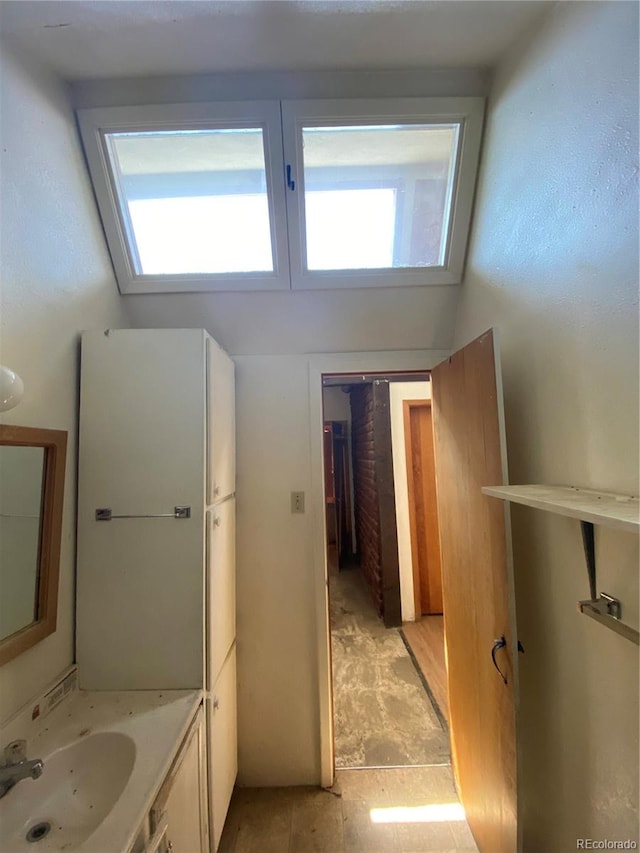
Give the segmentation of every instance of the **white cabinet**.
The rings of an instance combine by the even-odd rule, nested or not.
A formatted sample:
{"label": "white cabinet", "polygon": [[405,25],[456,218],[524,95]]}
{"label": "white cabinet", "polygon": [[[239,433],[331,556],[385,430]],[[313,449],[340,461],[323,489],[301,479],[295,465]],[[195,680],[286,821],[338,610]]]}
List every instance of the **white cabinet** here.
{"label": "white cabinet", "polygon": [[235,501],[227,500],[207,510],[207,562],[209,566],[207,577],[207,648],[211,651],[208,658],[206,688],[212,689],[236,636],[236,611],[235,558]]}
{"label": "white cabinet", "polygon": [[206,793],[205,739],[203,713],[200,709],[166,778],[151,810],[151,843],[146,846],[149,853],[155,853],[153,848],[157,839],[157,853],[208,853],[209,845]]}
{"label": "white cabinet", "polygon": [[[82,334],[79,470],[77,598],[77,657],[82,688],[105,690],[202,688],[205,692],[205,725],[210,778],[209,809],[220,833],[236,776],[235,585],[235,457],[234,366],[230,358],[203,329],[161,330],[113,330]],[[223,711],[213,710],[213,690]]]}
{"label": "white cabinet", "polygon": [[207,491],[207,502],[212,505],[225,496],[235,492],[235,393],[234,364],[213,339],[207,338],[207,402],[208,424],[207,440],[208,444]]}
{"label": "white cabinet", "polygon": [[207,703],[209,740],[209,762],[208,767],[210,800],[209,811],[211,827],[212,849],[216,851],[219,844],[237,773],[237,750],[235,746],[237,739],[236,676],[236,650],[234,644],[223,666]]}

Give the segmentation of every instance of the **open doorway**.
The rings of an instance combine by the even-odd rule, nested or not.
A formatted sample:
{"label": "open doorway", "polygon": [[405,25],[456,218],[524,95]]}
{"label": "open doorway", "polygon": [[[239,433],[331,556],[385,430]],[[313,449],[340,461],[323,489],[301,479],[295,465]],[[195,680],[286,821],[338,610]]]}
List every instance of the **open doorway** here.
{"label": "open doorway", "polygon": [[[409,613],[403,624],[403,636],[432,694],[435,704],[448,725],[449,719],[446,673],[441,559],[439,534],[431,401],[431,388],[427,384],[425,395],[410,395],[399,387],[393,389],[401,399],[403,438],[398,444],[403,445],[406,476],[407,513],[410,535],[414,612],[412,621]],[[402,447],[394,446],[394,460],[397,464],[398,473],[402,472]]]}
{"label": "open doorway", "polygon": [[[309,357],[314,576],[316,584],[316,612],[320,766],[322,786],[329,787],[344,774],[359,771],[335,771],[333,698],[323,482],[322,421],[322,377],[339,371],[430,370],[435,426],[434,442],[438,489],[438,512],[443,581],[448,689],[452,755],[458,794],[483,850],[514,850],[518,848],[518,825],[516,714],[518,688],[518,641],[515,617],[508,509],[487,499],[484,489],[507,482],[500,366],[493,329],[454,353],[347,353]],[[451,776],[451,767],[429,767],[424,772],[441,771]],[[403,777],[423,772],[420,768],[403,769]],[[374,771],[388,777],[399,771]],[[453,849],[448,844],[430,849]]]}
{"label": "open doorway", "polygon": [[[446,693],[442,631],[425,631],[411,621],[422,616],[420,572],[436,572],[432,553],[427,561],[419,543],[424,534],[425,509],[432,511],[432,496],[417,485],[425,464],[426,422],[419,406],[429,400],[428,374],[323,375],[323,451],[326,547],[332,668],[333,724],[335,768],[408,767],[450,764],[450,747],[446,714],[435,694],[443,684]],[[432,673],[427,677],[421,657],[431,664]],[[423,597],[433,616],[435,602]],[[404,629],[417,628],[413,641]],[[442,605],[438,617],[442,625]]]}

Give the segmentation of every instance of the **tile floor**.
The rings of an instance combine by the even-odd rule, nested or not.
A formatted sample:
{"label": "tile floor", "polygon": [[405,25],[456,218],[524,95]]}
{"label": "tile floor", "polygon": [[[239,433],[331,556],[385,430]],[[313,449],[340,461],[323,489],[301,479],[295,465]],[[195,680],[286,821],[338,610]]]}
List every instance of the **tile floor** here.
{"label": "tile floor", "polygon": [[[424,767],[341,770],[337,772],[335,785],[330,791],[311,787],[283,788],[235,789],[218,853],[422,853],[478,852],[467,824],[463,819],[416,821],[417,817],[453,817],[449,812],[458,802],[449,765]],[[378,816],[397,818],[394,822],[378,823],[372,819]],[[437,805],[446,805],[446,815],[437,815]],[[405,807],[406,811],[400,814],[389,812],[392,808]]]}

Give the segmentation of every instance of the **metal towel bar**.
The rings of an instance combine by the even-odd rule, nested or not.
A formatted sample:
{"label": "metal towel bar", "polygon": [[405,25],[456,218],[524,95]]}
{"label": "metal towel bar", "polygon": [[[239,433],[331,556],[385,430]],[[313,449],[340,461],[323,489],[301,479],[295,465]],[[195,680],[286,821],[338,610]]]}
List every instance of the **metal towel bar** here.
{"label": "metal towel bar", "polygon": [[95,521],[109,521],[117,519],[163,518],[186,519],[191,517],[191,506],[175,506],[173,513],[157,514],[113,514],[111,508],[97,508],[95,511]]}

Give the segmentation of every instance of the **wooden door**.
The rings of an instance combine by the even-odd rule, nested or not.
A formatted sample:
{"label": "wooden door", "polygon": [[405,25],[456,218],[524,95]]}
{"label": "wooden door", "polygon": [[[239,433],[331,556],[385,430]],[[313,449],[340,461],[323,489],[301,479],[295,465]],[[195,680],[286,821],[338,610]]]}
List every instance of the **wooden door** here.
{"label": "wooden door", "polygon": [[430,614],[441,614],[443,610],[439,532],[438,524],[431,400],[407,400],[403,402],[411,546],[414,586],[415,609],[417,615]]}
{"label": "wooden door", "polygon": [[338,525],[336,507],[335,465],[333,451],[333,422],[325,422],[323,429],[323,453],[324,467],[325,501],[327,544],[335,546],[339,554],[338,541]]}
{"label": "wooden door", "polygon": [[[481,853],[512,853],[520,848],[517,817],[516,740],[517,670],[517,644],[509,530],[508,504],[482,495],[481,486],[507,483],[500,371],[492,329],[436,367],[431,373],[448,678],[452,755],[460,796],[471,828]],[[503,636],[507,646],[496,650],[496,661],[504,674],[504,680],[492,663],[493,642]]]}

